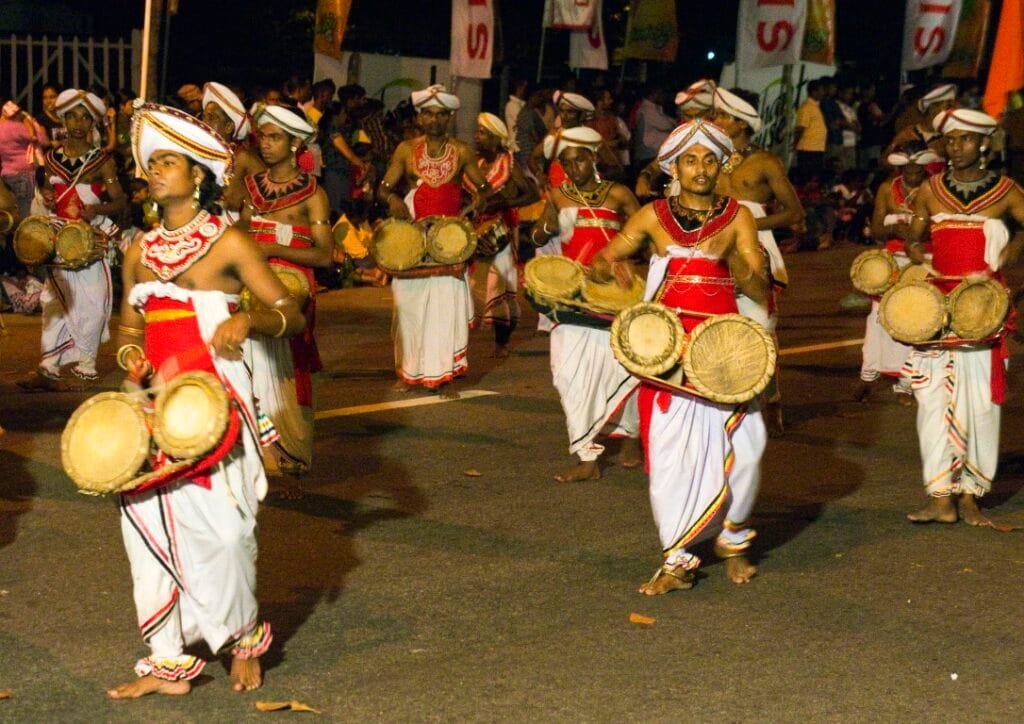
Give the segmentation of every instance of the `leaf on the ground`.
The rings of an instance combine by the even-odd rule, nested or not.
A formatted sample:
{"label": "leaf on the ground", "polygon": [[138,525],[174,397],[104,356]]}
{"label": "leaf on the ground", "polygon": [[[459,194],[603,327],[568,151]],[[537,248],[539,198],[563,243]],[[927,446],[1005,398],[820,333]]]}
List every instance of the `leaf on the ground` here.
{"label": "leaf on the ground", "polygon": [[629,621],[634,624],[645,626],[652,626],[656,623],[656,618],[646,616],[633,612],[629,616]]}
{"label": "leaf on the ground", "polygon": [[12,692],[9,690],[0,690],[0,700],[4,699],[8,699],[12,698]]}
{"label": "leaf on the ground", "polygon": [[258,710],[264,712],[282,711],[287,710],[298,712],[304,712],[320,714],[321,712],[301,702],[294,700],[281,702],[257,701],[255,705]]}
{"label": "leaf on the ground", "polygon": [[478,470],[474,468],[470,468],[463,471],[463,475],[470,477],[481,477],[482,473]]}

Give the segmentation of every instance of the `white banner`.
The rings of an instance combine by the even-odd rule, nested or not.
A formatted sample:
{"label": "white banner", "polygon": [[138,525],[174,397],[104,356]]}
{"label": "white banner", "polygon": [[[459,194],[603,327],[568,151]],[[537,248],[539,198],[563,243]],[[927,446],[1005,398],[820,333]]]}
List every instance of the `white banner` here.
{"label": "white banner", "polygon": [[949,56],[952,49],[961,10],[962,0],[935,0],[931,2],[920,0],[907,0],[901,69],[905,71],[917,70],[945,62]]}
{"label": "white banner", "polygon": [[608,56],[603,29],[603,24],[601,0],[594,0],[595,8],[594,22],[590,30],[575,31],[570,34],[569,66],[574,69],[581,68],[608,70]]}
{"label": "white banner", "polygon": [[792,0],[784,3],[777,0],[740,0],[737,31],[737,61],[740,71],[790,64],[800,63],[805,28],[807,11],[807,0]]}
{"label": "white banner", "polygon": [[493,0],[453,0],[452,13],[451,48],[451,70],[454,77],[490,79],[493,55]]}
{"label": "white banner", "polygon": [[600,0],[545,0],[544,18],[545,18],[544,26],[564,30],[588,30],[593,26]]}

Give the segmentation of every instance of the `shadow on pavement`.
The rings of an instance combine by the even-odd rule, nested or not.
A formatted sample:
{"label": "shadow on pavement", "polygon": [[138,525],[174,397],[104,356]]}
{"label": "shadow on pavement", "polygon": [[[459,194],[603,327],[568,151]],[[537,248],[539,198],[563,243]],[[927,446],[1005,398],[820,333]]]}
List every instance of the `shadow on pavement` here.
{"label": "shadow on pavement", "polygon": [[37,487],[36,481],[29,471],[23,458],[7,450],[0,450],[0,470],[3,470],[3,481],[0,485],[0,549],[12,544],[16,540],[18,518],[32,509]]}

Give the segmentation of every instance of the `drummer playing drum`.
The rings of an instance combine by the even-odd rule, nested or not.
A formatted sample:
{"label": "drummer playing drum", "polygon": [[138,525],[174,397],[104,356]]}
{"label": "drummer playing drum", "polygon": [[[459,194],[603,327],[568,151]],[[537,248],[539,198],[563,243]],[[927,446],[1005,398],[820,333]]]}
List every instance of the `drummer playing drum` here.
{"label": "drummer playing drum", "polygon": [[[725,405],[682,392],[674,393],[644,383],[639,385],[641,426],[650,478],[650,497],[663,551],[663,563],[639,592],[652,596],[693,586],[700,559],[687,548],[721,530],[715,541],[714,552],[726,560],[726,574],[733,583],[747,583],[757,572],[745,555],[756,532],[748,526],[758,488],[760,459],[768,436],[757,404]],[[752,213],[732,198],[715,196],[714,188],[723,161],[734,152],[727,133],[706,121],[696,120],[678,126],[659,149],[660,166],[679,181],[679,195],[654,201],[638,211],[594,261],[592,273],[598,279],[616,278],[624,285],[631,282],[632,270],[626,260],[649,243],[653,253],[647,283],[647,298],[676,309],[687,332],[711,314],[737,313],[736,292],[741,292],[767,310],[768,272]]]}
{"label": "drummer playing drum", "polygon": [[[944,338],[943,346],[919,347],[908,356],[902,374],[909,379],[918,405],[917,427],[928,505],[907,515],[910,521],[953,523],[961,520],[972,525],[999,527],[980,511],[977,500],[990,490],[998,461],[1001,409],[1005,394],[1008,353],[1004,330],[989,342],[964,341],[960,346]],[[1009,216],[1019,225],[1024,224],[1024,192],[1014,181],[986,168],[990,139],[996,128],[996,120],[979,111],[959,108],[941,111],[931,123],[943,137],[950,168],[922,184],[916,198],[906,251],[913,263],[924,263],[923,241],[929,233],[932,247],[931,265],[940,276],[932,281],[947,294],[965,278],[980,275],[1002,280],[998,270],[1017,255],[1024,241],[1024,233],[1018,232],[1011,241],[1003,220]]]}

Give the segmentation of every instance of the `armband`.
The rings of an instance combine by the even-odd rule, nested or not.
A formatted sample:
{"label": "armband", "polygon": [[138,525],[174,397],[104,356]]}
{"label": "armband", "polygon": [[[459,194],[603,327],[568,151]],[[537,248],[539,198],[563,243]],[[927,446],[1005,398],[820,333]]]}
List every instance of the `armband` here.
{"label": "armband", "polygon": [[271,311],[278,314],[281,319],[281,326],[279,330],[273,335],[275,338],[279,338],[283,336],[287,328],[288,322],[287,318],[281,310],[275,306]]}
{"label": "armband", "polygon": [[139,328],[131,327],[123,324],[119,324],[117,328],[120,333],[130,336],[142,336],[144,333],[144,328]]}
{"label": "armband", "polygon": [[128,371],[127,364],[127,354],[132,351],[137,351],[139,355],[144,357],[144,351],[138,344],[127,344],[120,347],[116,355],[116,363],[123,371]]}

